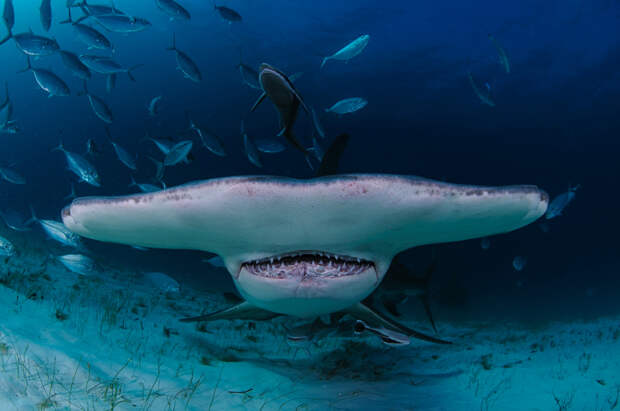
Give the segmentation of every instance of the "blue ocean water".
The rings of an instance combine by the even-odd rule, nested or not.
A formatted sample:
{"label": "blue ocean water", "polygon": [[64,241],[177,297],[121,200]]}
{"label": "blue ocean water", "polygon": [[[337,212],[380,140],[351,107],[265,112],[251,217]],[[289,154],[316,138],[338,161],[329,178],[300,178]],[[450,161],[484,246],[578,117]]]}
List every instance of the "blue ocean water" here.
{"label": "blue ocean water", "polygon": [[[240,13],[242,21],[227,21],[210,1],[178,0],[191,15],[191,20],[172,19],[153,1],[116,0],[113,5],[126,14],[147,19],[151,26],[137,33],[110,33],[92,16],[81,22],[103,33],[113,43],[113,51],[87,49],[70,24],[62,24],[69,14],[64,0],[52,0],[52,24],[48,33],[42,27],[38,0],[13,0],[15,19],[13,34],[31,32],[57,40],[62,50],[110,57],[124,67],[137,66],[130,76],[119,72],[114,89],[106,91],[106,75],[93,72],[87,91],[104,100],[114,116],[110,125],[97,117],[83,92],[82,80],[70,73],[58,54],[30,58],[33,67],[52,71],[69,85],[70,96],[49,98],[25,69],[28,59],[11,38],[0,46],[0,83],[7,83],[18,133],[0,135],[0,166],[12,168],[25,178],[26,185],[2,181],[2,212],[15,211],[29,219],[31,206],[40,218],[59,220],[73,182],[78,196],[118,196],[137,192],[130,179],[154,184],[155,167],[149,156],[163,161],[163,155],[147,137],[194,141],[189,163],[166,167],[163,179],[167,187],[208,178],[262,174],[308,179],[315,175],[303,154],[279,135],[278,117],[270,101],[249,112],[261,92],[244,84],[238,66],[241,62],[257,70],[266,62],[288,75],[303,73],[293,84],[307,105],[315,109],[328,138],[320,141],[325,150],[338,134],[351,136],[339,162],[340,173],[381,173],[415,175],[453,183],[492,185],[535,184],[553,198],[578,185],[574,199],[559,217],[539,220],[511,234],[491,238],[485,251],[479,239],[424,247],[405,252],[400,258],[418,274],[434,260],[431,300],[436,322],[458,328],[463,320],[485,321],[496,326],[510,320],[536,327],[551,321],[580,322],[618,316],[618,182],[620,178],[618,100],[620,85],[619,2],[611,0],[525,1],[510,3],[494,1],[413,3],[405,1],[306,2],[229,0],[216,3]],[[84,240],[90,256],[110,270],[167,273],[188,290],[234,291],[230,275],[201,261],[214,255],[186,250],[137,250],[120,245]],[[475,401],[441,398],[442,390],[452,386],[436,383],[432,399],[391,395],[372,398],[372,409],[479,409],[484,398],[476,390]],[[72,251],[49,241],[37,226],[30,232],[1,231],[20,251],[9,264],[19,266],[21,258],[46,258]],[[100,174],[101,188],[76,181],[60,151],[50,151],[62,141],[66,149],[84,155],[89,138],[94,140],[102,154],[86,157]],[[242,121],[249,137],[277,140],[288,147],[279,154],[262,154],[262,169],[248,161],[240,126]],[[189,129],[188,117],[220,136],[228,156],[212,154]],[[363,34],[371,35],[367,47],[348,62],[330,60],[320,69],[321,61]],[[184,77],[170,49],[173,33],[177,47],[193,59],[203,78],[198,84]],[[281,405],[245,395],[230,402],[219,395],[214,409],[277,407]],[[324,111],[338,101],[361,96],[369,103],[361,110],[341,116]],[[304,147],[312,146],[312,117],[300,109],[294,131]],[[106,135],[107,126],[112,139],[137,158],[137,171],[132,172],[119,161]],[[339,381],[357,381],[361,367],[341,362],[329,375]],[[309,398],[283,406],[317,409],[339,408],[336,403],[310,400],[319,394],[308,388]],[[427,331],[432,334],[423,311],[412,301],[402,308]],[[282,366],[281,360],[252,359],[250,368],[271,369]],[[313,356],[288,365],[299,374],[317,365]],[[198,340],[195,345],[214,361],[224,361],[217,349]],[[210,389],[199,393],[198,410],[214,405]],[[588,381],[610,390],[619,383],[588,374]],[[540,409],[555,409],[556,403],[550,387]],[[577,386],[573,375],[586,375],[579,367],[567,370],[565,379]],[[468,75],[495,106],[485,104],[472,87]],[[74,21],[89,14],[75,2],[71,13]],[[148,104],[161,95],[158,114],[149,116]],[[463,333],[445,330],[438,335],[452,341]],[[362,378],[365,392],[378,389],[373,380]],[[593,387],[583,409],[596,409],[590,399],[599,394]],[[403,384],[397,372],[380,384]],[[498,44],[510,63],[509,73],[501,63]],[[25,287],[4,281],[24,298]],[[277,344],[280,328],[265,331]],[[186,310],[170,319],[203,313]],[[59,393],[54,407],[68,407]],[[514,270],[514,257],[522,257],[521,270]],[[511,387],[528,384],[514,376]],[[7,409],[20,408],[20,403],[6,401]],[[441,357],[457,355],[442,346]],[[399,357],[393,351],[367,354]],[[587,349],[596,358],[602,347]],[[434,346],[425,346],[424,353],[433,353]],[[0,23],[0,38],[8,33]],[[245,363],[235,363],[242,374]],[[536,409],[530,404],[514,409]],[[11,335],[8,325],[2,335]]]}

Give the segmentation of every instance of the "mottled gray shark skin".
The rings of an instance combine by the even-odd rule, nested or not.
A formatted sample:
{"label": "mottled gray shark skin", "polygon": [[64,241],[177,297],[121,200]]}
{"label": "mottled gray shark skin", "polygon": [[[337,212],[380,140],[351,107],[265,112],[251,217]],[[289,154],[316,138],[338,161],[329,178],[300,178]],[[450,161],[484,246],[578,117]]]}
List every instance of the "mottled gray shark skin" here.
{"label": "mottled gray shark skin", "polygon": [[253,306],[276,313],[302,317],[311,317],[349,309],[368,296],[380,283],[395,255],[404,250],[421,245],[457,241],[509,232],[533,222],[546,212],[549,195],[534,186],[488,187],[450,184],[411,176],[369,174],[341,175],[305,180],[268,176],[250,176],[210,179],[156,192],[116,197],[77,198],[62,211],[63,223],[74,232],[90,239],[153,248],[208,250],[221,256],[241,295]]}

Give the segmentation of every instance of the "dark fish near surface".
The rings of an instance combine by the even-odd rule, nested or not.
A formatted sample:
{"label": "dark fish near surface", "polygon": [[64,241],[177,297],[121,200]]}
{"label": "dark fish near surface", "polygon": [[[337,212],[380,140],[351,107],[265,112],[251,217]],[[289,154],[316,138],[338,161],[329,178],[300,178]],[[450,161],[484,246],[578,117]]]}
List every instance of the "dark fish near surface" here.
{"label": "dark fish near surface", "polygon": [[113,121],[113,116],[111,111],[105,102],[100,98],[94,95],[90,94],[88,90],[86,81],[84,81],[83,86],[84,89],[83,94],[87,96],[92,109],[96,116],[106,123],[111,124]]}
{"label": "dark fish near surface", "polygon": [[5,23],[6,28],[10,31],[13,29],[15,20],[14,13],[13,1],[11,0],[5,0],[4,3],[3,15],[2,17]]}
{"label": "dark fish near surface", "polygon": [[52,19],[51,0],[42,0],[40,7],[40,19],[43,27],[45,31],[49,31],[51,24]]}
{"label": "dark fish near surface", "polygon": [[156,3],[160,10],[161,10],[169,16],[171,20],[175,19],[184,20],[190,20],[191,17],[189,12],[177,2],[173,0],[156,0]]}
{"label": "dark fish near surface", "polygon": [[64,64],[70,71],[73,75],[81,79],[85,80],[91,78],[91,73],[88,67],[85,66],[80,60],[77,55],[71,52],[63,50],[58,50],[59,53]]}
{"label": "dark fish near surface", "polygon": [[263,92],[250,111],[254,111],[267,95],[279,111],[281,132],[277,135],[284,135],[289,142],[306,155],[308,155],[308,150],[298,142],[293,132],[293,127],[296,120],[300,104],[308,114],[309,111],[292,83],[283,73],[268,64],[264,63],[260,65],[259,78],[259,82]]}
{"label": "dark fish near surface", "polygon": [[101,74],[108,75],[122,73],[126,73],[130,79],[130,80],[135,81],[132,71],[142,66],[142,63],[129,68],[125,68],[110,58],[105,56],[87,55],[80,55],[79,58],[81,62],[91,70]]}
{"label": "dark fish near surface", "polygon": [[184,74],[184,77],[189,79],[195,82],[200,82],[202,78],[201,73],[197,66],[189,56],[176,48],[175,33],[173,33],[171,47],[168,47],[167,50],[175,51],[176,55],[177,66],[180,71]]}
{"label": "dark fish near surface", "polygon": [[12,31],[10,30],[4,39],[0,40],[0,45],[12,38],[14,39],[17,46],[21,51],[30,56],[43,56],[50,55],[59,50],[59,46],[56,40],[42,36],[38,36],[31,32],[27,32],[13,35]]}
{"label": "dark fish near surface", "polygon": [[49,70],[33,68],[31,65],[29,56],[27,56],[27,67],[19,72],[32,71],[36,81],[40,88],[47,92],[49,97],[56,96],[70,96],[70,91],[66,83],[55,74]]}
{"label": "dark fish near surface", "polygon": [[225,6],[220,6],[214,5],[214,9],[218,11],[221,17],[228,21],[230,23],[228,24],[235,22],[241,22],[242,18],[240,14],[234,10]]}
{"label": "dark fish near surface", "polygon": [[74,29],[76,32],[78,39],[80,40],[90,49],[108,50],[113,51],[113,46],[111,42],[105,36],[95,29],[89,26],[82,24],[78,23],[73,25]]}
{"label": "dark fish near surface", "polygon": [[108,31],[120,33],[130,33],[143,31],[151,27],[151,23],[145,19],[137,17],[130,16],[123,14],[105,14],[101,15],[93,15],[97,22],[103,26]]}

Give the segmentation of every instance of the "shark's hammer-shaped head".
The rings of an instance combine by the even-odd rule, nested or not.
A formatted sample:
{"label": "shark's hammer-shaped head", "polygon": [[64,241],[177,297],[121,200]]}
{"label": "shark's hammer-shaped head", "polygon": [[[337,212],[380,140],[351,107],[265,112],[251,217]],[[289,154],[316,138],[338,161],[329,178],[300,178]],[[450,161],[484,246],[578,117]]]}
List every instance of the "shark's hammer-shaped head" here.
{"label": "shark's hammer-shaped head", "polygon": [[415,177],[386,175],[343,175],[309,180],[299,180],[262,176],[238,177],[208,180],[158,192],[126,196],[77,199],[62,211],[63,222],[69,229],[87,238],[148,247],[204,250],[220,254],[241,293],[254,306],[278,313],[307,317],[339,311],[358,303],[376,288],[385,274],[394,255],[403,250],[420,245],[462,240],[507,232],[528,224],[544,214],[549,200],[546,193],[532,186],[488,187],[454,185]]}

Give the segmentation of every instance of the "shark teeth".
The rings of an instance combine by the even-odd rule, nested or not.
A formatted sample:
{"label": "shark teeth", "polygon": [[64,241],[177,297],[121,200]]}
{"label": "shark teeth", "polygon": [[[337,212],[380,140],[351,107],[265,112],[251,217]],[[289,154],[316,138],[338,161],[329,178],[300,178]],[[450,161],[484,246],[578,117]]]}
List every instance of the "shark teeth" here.
{"label": "shark teeth", "polygon": [[243,262],[242,267],[252,274],[259,276],[273,278],[284,278],[299,277],[303,278],[326,277],[339,277],[359,274],[375,266],[373,262],[355,257],[334,254],[321,251],[298,251],[260,259]]}

